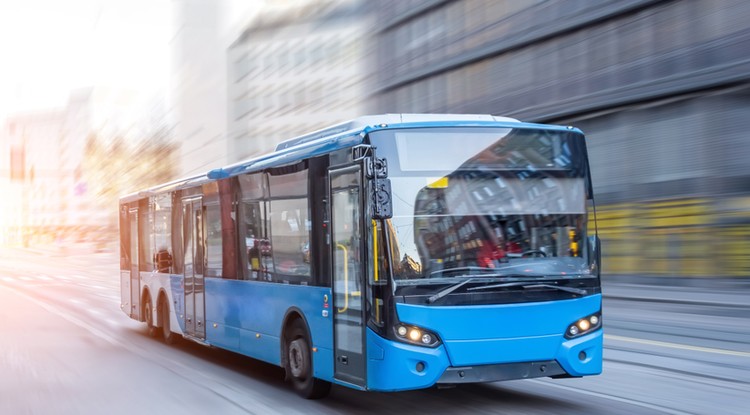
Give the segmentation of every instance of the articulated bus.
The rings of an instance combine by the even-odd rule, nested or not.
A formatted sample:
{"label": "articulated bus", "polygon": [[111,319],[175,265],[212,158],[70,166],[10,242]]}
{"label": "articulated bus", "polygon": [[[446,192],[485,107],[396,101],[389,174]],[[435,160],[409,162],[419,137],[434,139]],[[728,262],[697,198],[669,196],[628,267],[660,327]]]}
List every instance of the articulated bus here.
{"label": "articulated bus", "polygon": [[182,338],[239,353],[282,367],[295,390],[306,398],[323,398],[334,384],[371,391],[401,391],[439,386],[540,377],[565,378],[600,374],[602,367],[600,256],[586,146],[582,132],[576,128],[518,122],[514,119],[483,115],[390,114],[364,117],[282,142],[269,154],[121,197],[119,209],[121,237],[121,307],[130,318],[146,323],[148,332],[170,343]]}

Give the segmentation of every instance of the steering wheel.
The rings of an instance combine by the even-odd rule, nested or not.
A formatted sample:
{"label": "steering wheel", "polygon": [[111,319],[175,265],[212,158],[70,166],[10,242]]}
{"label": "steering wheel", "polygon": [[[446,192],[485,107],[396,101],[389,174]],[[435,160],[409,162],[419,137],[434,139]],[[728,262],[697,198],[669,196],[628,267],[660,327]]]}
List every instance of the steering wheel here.
{"label": "steering wheel", "polygon": [[521,257],[532,256],[536,256],[547,257],[546,253],[542,251],[537,249],[532,249],[534,250],[528,250],[521,253]]}

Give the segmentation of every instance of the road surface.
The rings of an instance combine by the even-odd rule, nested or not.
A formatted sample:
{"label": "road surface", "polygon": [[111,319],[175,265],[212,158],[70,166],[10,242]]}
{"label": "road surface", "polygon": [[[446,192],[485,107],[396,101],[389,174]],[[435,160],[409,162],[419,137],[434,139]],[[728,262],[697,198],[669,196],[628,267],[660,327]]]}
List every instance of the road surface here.
{"label": "road surface", "polygon": [[118,262],[115,252],[90,253],[83,249],[31,251],[5,248],[0,253],[0,414],[146,414],[157,413],[272,414],[430,413],[527,414],[746,414],[750,405],[750,307],[746,288],[720,290],[663,288],[622,284],[605,285],[604,315],[605,333],[604,375],[594,377],[562,380],[536,379],[397,393],[360,392],[334,385],[330,397],[316,401],[301,400],[284,382],[281,369],[235,354],[183,341],[172,347],[146,335],[145,323],[132,321],[120,311]]}

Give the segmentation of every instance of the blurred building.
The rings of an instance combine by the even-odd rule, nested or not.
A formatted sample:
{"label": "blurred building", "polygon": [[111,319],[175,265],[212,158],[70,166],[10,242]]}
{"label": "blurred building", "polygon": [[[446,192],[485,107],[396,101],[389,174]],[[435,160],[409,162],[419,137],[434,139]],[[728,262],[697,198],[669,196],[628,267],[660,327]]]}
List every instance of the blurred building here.
{"label": "blurred building", "polygon": [[[121,166],[106,177],[101,177],[101,168],[93,170],[86,167],[93,162],[87,159],[87,147],[92,136],[99,136],[104,147],[110,147],[115,137],[125,141],[147,141],[148,148],[171,149],[170,145],[154,143],[152,130],[161,131],[165,128],[163,108],[154,98],[141,95],[129,90],[102,88],[86,88],[72,92],[66,105],[58,109],[41,110],[11,115],[4,120],[0,134],[0,160],[7,169],[0,170],[0,191],[5,196],[1,199],[3,215],[0,219],[0,243],[29,245],[52,242],[56,240],[87,240],[109,236],[99,233],[116,230],[117,210],[112,208],[120,194],[114,194],[109,198],[102,198],[102,188],[116,188],[128,193],[152,183],[129,182],[129,187],[118,187],[112,178],[116,178],[118,182],[133,175],[130,170],[147,169],[140,177],[160,171],[150,152],[141,149],[139,158],[133,158],[133,152],[114,158],[112,152],[102,155],[100,166]],[[171,154],[161,154],[167,161]]]}
{"label": "blurred building", "polygon": [[222,40],[222,2],[201,1],[172,2],[175,22],[174,29],[175,33],[171,45],[172,57],[171,62],[173,83],[170,88],[170,93],[177,140],[180,142],[180,173],[185,176],[223,165],[226,159],[226,86],[225,46]]}
{"label": "blurred building", "polygon": [[73,94],[65,108],[50,110],[42,110],[13,115],[7,118],[3,130],[5,143],[10,146],[11,157],[16,157],[10,176],[0,177],[0,183],[5,187],[4,212],[11,212],[0,224],[3,229],[3,243],[28,245],[43,242],[50,242],[60,235],[67,235],[88,227],[96,227],[103,214],[92,207],[91,196],[87,191],[87,183],[82,173],[83,147],[90,123],[91,109],[85,103],[90,95],[90,90],[79,94]]}
{"label": "blurred building", "polygon": [[376,108],[378,112],[428,112],[489,113],[533,121],[575,125],[587,133],[599,214],[599,230],[604,240],[606,273],[714,276],[750,276],[750,147],[743,121],[750,118],[750,2],[742,1],[564,0],[497,1],[493,0],[418,0],[406,2],[390,0],[377,2],[378,11]]}
{"label": "blurred building", "polygon": [[67,189],[60,182],[73,175],[73,171],[65,171],[64,166],[60,161],[61,146],[66,114],[61,109],[16,115],[7,118],[4,123],[0,148],[4,159],[9,161],[3,166],[10,166],[10,170],[3,170],[0,185],[2,189],[3,215],[0,232],[2,243],[28,243],[35,236],[50,232],[60,226],[65,226],[65,218]]}
{"label": "blurred building", "polygon": [[371,26],[366,2],[361,0],[318,0],[268,3],[231,46],[228,53],[229,84],[229,162],[235,162],[273,150],[278,142],[362,115],[367,92],[366,82],[371,70],[365,59]]}

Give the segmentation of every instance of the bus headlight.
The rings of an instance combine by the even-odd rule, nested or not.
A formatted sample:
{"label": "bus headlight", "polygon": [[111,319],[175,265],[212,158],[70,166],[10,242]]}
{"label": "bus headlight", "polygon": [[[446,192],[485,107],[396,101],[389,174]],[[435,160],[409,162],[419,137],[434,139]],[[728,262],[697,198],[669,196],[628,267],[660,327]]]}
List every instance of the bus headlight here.
{"label": "bus headlight", "polygon": [[565,337],[569,339],[572,338],[587,334],[600,328],[601,326],[601,312],[596,313],[588,316],[578,320],[569,325],[565,333]]}
{"label": "bus headlight", "polygon": [[401,341],[412,344],[417,345],[431,347],[436,347],[440,342],[436,334],[416,326],[399,323],[394,328],[394,333],[396,338]]}

